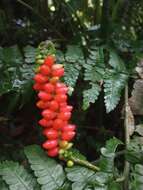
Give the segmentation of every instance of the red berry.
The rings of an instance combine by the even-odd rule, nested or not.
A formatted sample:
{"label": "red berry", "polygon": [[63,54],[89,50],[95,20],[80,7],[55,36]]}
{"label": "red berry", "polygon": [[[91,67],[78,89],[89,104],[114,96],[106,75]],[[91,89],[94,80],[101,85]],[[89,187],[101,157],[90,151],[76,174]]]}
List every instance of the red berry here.
{"label": "red berry", "polygon": [[63,94],[60,94],[55,96],[55,100],[60,103],[68,101],[67,100],[67,95]]}
{"label": "red berry", "polygon": [[40,83],[36,83],[33,85],[33,89],[36,90],[43,90],[43,85]]}
{"label": "red berry", "polygon": [[74,131],[76,129],[76,125],[68,124],[69,125],[65,125],[62,129],[64,132],[69,131]]}
{"label": "red berry", "polygon": [[62,112],[71,112],[73,108],[74,107],[70,106],[66,105],[68,106],[62,106],[60,110]]}
{"label": "red berry", "polygon": [[46,57],[44,61],[44,64],[49,66],[50,67],[53,65],[55,60],[54,56],[50,56],[50,55]]}
{"label": "red berry", "polygon": [[64,120],[69,120],[71,117],[71,112],[61,112],[58,116],[59,119]]}
{"label": "red berry", "polygon": [[45,91],[45,92],[50,93],[52,93],[54,90],[54,85],[50,83],[48,83],[44,85],[43,88]]}
{"label": "red berry", "polygon": [[48,65],[44,65],[40,66],[40,73],[43,75],[49,75],[50,73],[50,69]]}
{"label": "red berry", "polygon": [[43,143],[43,148],[47,149],[51,149],[55,148],[58,144],[58,141],[56,140],[47,140],[47,141]]}
{"label": "red berry", "polygon": [[52,71],[52,76],[55,77],[60,77],[64,75],[64,68],[60,68]]}
{"label": "red berry", "polygon": [[51,120],[47,120],[43,118],[43,119],[40,120],[39,123],[42,127],[51,127],[53,123],[53,121]]}
{"label": "red berry", "polygon": [[45,102],[41,100],[39,100],[36,104],[37,107],[41,109],[45,109],[49,107],[49,102]]}
{"label": "red berry", "polygon": [[73,131],[65,131],[67,132],[63,132],[62,135],[62,140],[64,140],[69,141],[73,139],[75,135],[75,132]]}
{"label": "red berry", "polygon": [[48,120],[47,122],[47,120],[43,118],[44,119],[39,120],[39,124],[43,127],[47,127]]}
{"label": "red berry", "polygon": [[56,115],[56,113],[48,109],[47,109],[43,111],[42,112],[42,116],[47,119],[49,119],[49,120],[54,118]]}
{"label": "red berry", "polygon": [[58,147],[56,147],[52,149],[47,151],[48,156],[53,157],[57,156],[59,152],[59,151]]}
{"label": "red berry", "polygon": [[62,87],[57,89],[56,88],[56,93],[59,94],[66,94],[68,91],[68,87]]}
{"label": "red berry", "polygon": [[59,104],[61,109],[66,107],[67,105],[67,103],[65,102],[63,102]]}
{"label": "red berry", "polygon": [[57,129],[55,130],[60,129],[64,126],[64,124],[63,120],[59,119],[55,119],[53,122],[53,129]]}
{"label": "red berry", "polygon": [[52,70],[56,70],[60,68],[63,68],[63,65],[61,64],[55,64],[52,66]]}
{"label": "red berry", "polygon": [[45,129],[43,132],[43,133],[47,138],[51,140],[59,138],[58,137],[58,132],[56,130],[52,129]]}
{"label": "red berry", "polygon": [[51,85],[52,84],[56,84],[59,80],[59,77],[52,77],[50,80]]}
{"label": "red berry", "polygon": [[36,74],[34,78],[34,80],[38,83],[44,83],[49,79],[47,77],[42,75],[43,74]]}
{"label": "red berry", "polygon": [[47,120],[48,122],[47,123],[47,127],[51,127],[53,124],[53,120]]}
{"label": "red berry", "polygon": [[56,90],[60,88],[65,88],[67,86],[63,83],[59,82],[56,84]]}
{"label": "red berry", "polygon": [[40,91],[38,94],[38,96],[41,100],[46,101],[48,101],[52,99],[52,95],[47,93],[43,91]]}
{"label": "red berry", "polygon": [[54,111],[58,110],[59,106],[59,103],[58,105],[57,101],[54,100],[50,102],[49,109],[53,111]]}

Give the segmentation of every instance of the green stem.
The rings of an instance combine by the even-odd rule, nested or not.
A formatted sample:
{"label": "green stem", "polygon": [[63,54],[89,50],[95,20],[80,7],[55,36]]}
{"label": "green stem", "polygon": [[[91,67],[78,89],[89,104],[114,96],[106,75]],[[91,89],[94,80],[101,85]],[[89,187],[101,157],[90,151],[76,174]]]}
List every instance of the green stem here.
{"label": "green stem", "polygon": [[97,0],[95,4],[95,16],[94,21],[96,24],[100,24],[101,22],[102,8],[100,4],[100,0]]}
{"label": "green stem", "polygon": [[116,19],[118,16],[118,11],[120,7],[121,7],[124,2],[124,0],[118,0],[116,3],[112,12],[112,21],[116,20]]}
{"label": "green stem", "polygon": [[100,169],[100,168],[96,166],[85,160],[81,160],[72,156],[71,155],[70,160],[71,160],[75,163],[88,168],[96,172],[101,170]]}
{"label": "green stem", "polygon": [[[128,100],[128,85],[126,85],[125,90],[125,125],[124,123],[125,127],[125,145],[126,147],[125,147],[127,151],[127,147],[129,143],[130,143],[130,137],[129,133],[128,120],[128,105],[129,107]],[[130,166],[129,162],[125,160],[124,171],[124,172],[123,176],[125,177],[124,184],[124,190],[128,190],[129,188],[129,176]]]}

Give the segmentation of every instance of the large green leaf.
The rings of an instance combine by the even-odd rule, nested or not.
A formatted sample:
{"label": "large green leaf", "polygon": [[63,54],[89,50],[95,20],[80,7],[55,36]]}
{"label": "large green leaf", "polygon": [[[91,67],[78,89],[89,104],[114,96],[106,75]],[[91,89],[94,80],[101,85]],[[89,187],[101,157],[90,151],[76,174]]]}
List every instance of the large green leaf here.
{"label": "large green leaf", "polygon": [[99,172],[95,173],[95,172],[87,168],[79,166],[76,166],[72,168],[67,168],[66,170],[67,174],[67,178],[72,182],[72,190],[83,190],[88,189],[89,185],[92,189],[95,187],[97,187],[97,189],[101,189],[105,190],[106,184],[108,180],[108,174],[107,174],[103,172]]}
{"label": "large green leaf", "polygon": [[11,161],[6,161],[2,163],[0,169],[0,175],[1,175],[3,180],[9,185],[10,190],[37,190],[39,189],[37,184],[35,178],[25,170],[23,166],[19,165],[19,163]]}
{"label": "large green leaf", "polygon": [[104,98],[106,109],[107,113],[108,113],[114,109],[117,105],[120,99],[123,88],[124,88],[128,78],[128,75],[113,71],[114,70],[107,70],[106,75],[104,81],[104,94],[105,92]]}
{"label": "large green leaf", "polygon": [[83,91],[83,109],[86,110],[90,105],[90,103],[95,103],[95,102],[97,99],[99,95],[101,89],[99,85],[97,84],[92,84],[92,87],[90,89],[86,90]]}
{"label": "large green leaf", "polygon": [[70,63],[66,62],[64,68],[65,66],[65,70],[64,79],[65,83],[70,87],[75,87],[75,85],[79,76],[80,70],[81,70],[81,66],[77,63]]}
{"label": "large green leaf", "polygon": [[15,45],[10,47],[4,48],[3,49],[3,61],[7,64],[5,65],[9,66],[13,67],[11,66],[16,66],[16,65],[18,66],[23,63],[23,58],[21,53],[20,50],[17,45]]}
{"label": "large green leaf", "polygon": [[85,61],[84,60],[83,53],[80,47],[79,47],[75,45],[69,45],[65,54],[64,54],[60,51],[57,52],[57,61],[60,63],[64,64],[65,72],[64,77],[64,81],[69,87],[73,87],[70,89],[72,89],[70,93],[69,91],[69,94],[72,94],[72,91],[75,86],[79,76],[81,68]]}
{"label": "large green leaf", "polygon": [[115,138],[110,139],[106,142],[106,146],[102,148],[101,149],[101,154],[102,154],[100,158],[99,166],[101,169],[101,171],[108,172],[109,176],[111,173],[111,177],[112,176],[114,168],[114,164],[115,152],[118,146],[119,145],[123,143],[118,139],[114,137]]}
{"label": "large green leaf", "polygon": [[110,56],[109,59],[109,63],[114,69],[120,71],[118,72],[122,71],[126,71],[126,69],[123,61],[114,50],[110,50],[109,55]]}
{"label": "large green leaf", "polygon": [[143,169],[143,165],[137,164],[132,172],[132,177],[131,186],[131,190],[142,190],[143,188],[143,172],[142,174]]}
{"label": "large green leaf", "polygon": [[31,167],[34,172],[38,182],[41,186],[41,190],[48,190],[48,189],[52,190],[56,190],[61,188],[65,180],[65,175],[62,166],[57,163],[56,162],[56,161],[48,157],[42,149],[37,145],[32,145],[25,148],[25,153],[31,165]]}
{"label": "large green leaf", "polygon": [[67,51],[65,55],[65,60],[68,62],[76,62],[83,59],[83,53],[80,47],[79,47],[75,45],[70,45],[67,47]]}
{"label": "large green leaf", "polygon": [[24,46],[24,52],[25,62],[29,64],[30,63],[34,63],[35,61],[36,52],[36,48],[33,47],[29,45],[28,44],[25,48]]}
{"label": "large green leaf", "polygon": [[89,181],[89,177],[91,177],[94,173],[93,171],[83,167],[77,166],[76,166],[72,168],[68,168],[66,169],[67,175],[67,177],[72,183],[73,181],[72,186],[72,190],[82,190],[86,187],[89,182],[88,179]]}
{"label": "large green leaf", "polygon": [[103,49],[101,48],[97,48],[91,51],[90,52],[89,56],[86,63],[84,65],[85,70],[84,73],[84,79],[85,81],[89,81],[93,83],[98,82],[99,82],[104,79],[103,78],[105,71],[104,58]]}
{"label": "large green leaf", "polygon": [[[23,49],[24,53],[22,53],[19,47],[15,45],[16,46],[0,48],[0,73],[1,71],[0,80],[0,95],[2,95],[6,93],[11,93],[11,96],[8,97],[10,102],[8,106],[7,113],[11,113],[19,104],[21,107],[30,100],[32,93],[32,89],[31,87],[32,83],[32,79],[34,75],[33,69],[34,67],[33,65],[35,57],[35,48],[31,46],[27,46]],[[12,94],[18,94],[13,98]]]}
{"label": "large green leaf", "polygon": [[0,189],[3,190],[9,190],[8,186],[6,184],[2,179],[1,177],[0,179]]}

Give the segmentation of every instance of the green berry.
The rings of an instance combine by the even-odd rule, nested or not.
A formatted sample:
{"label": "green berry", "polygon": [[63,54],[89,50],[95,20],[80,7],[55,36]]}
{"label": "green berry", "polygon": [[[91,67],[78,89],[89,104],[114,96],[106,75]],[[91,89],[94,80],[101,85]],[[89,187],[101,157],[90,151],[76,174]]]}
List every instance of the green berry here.
{"label": "green berry", "polygon": [[72,160],[68,160],[67,163],[67,167],[73,167],[74,166],[74,162]]}
{"label": "green berry", "polygon": [[37,62],[35,63],[39,64],[43,64],[44,63],[44,59],[39,59],[35,61]]}

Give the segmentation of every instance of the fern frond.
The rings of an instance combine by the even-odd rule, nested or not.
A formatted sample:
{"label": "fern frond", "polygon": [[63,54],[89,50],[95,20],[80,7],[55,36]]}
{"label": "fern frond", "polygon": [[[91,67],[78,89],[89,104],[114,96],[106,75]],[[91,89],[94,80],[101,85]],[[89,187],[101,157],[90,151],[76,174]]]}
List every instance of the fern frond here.
{"label": "fern frond", "polygon": [[34,63],[35,61],[36,52],[36,48],[33,47],[29,45],[25,46],[27,47],[24,47],[24,52],[25,62],[28,63]]}
{"label": "fern frond", "polygon": [[31,167],[34,172],[38,182],[41,186],[41,190],[56,190],[61,188],[64,183],[65,179],[65,175],[62,166],[56,163],[56,161],[48,157],[42,149],[37,145],[32,145],[25,148],[25,153],[27,158],[31,165]]}
{"label": "fern frond", "polygon": [[90,54],[88,59],[87,60],[86,64],[84,66],[85,69],[84,74],[84,80],[87,81],[94,82],[92,83],[98,82],[103,79],[103,78],[105,71],[104,59],[103,50],[102,48],[100,48],[90,51]]}
{"label": "fern frond", "polygon": [[11,161],[6,161],[2,163],[0,169],[0,175],[1,175],[3,180],[9,185],[10,190],[36,190],[38,186],[37,185],[35,178],[25,170],[23,166],[19,165],[19,163]]}
{"label": "fern frond", "polygon": [[4,181],[0,178],[0,189],[3,190],[9,190],[8,187]]}
{"label": "fern frond", "polygon": [[99,85],[97,84],[92,84],[92,87],[90,89],[86,90],[83,91],[83,108],[84,110],[88,109],[88,108],[90,105],[90,103],[95,103],[95,102],[97,99],[99,95],[101,89]]}
{"label": "fern frond", "polygon": [[112,71],[114,70],[107,70],[106,75],[104,81],[104,91],[105,95],[104,96],[104,100],[106,108],[107,113],[108,113],[114,109],[117,105],[120,99],[121,95],[121,93],[123,89],[124,88],[128,78],[128,76],[124,74],[122,74],[118,72]]}
{"label": "fern frond", "polygon": [[70,87],[74,87],[79,76],[79,73],[81,69],[81,66],[79,65],[74,64],[76,63],[66,63],[65,66],[65,71],[64,80],[66,84]]}
{"label": "fern frond", "polygon": [[134,169],[132,173],[132,177],[131,190],[137,189],[138,190],[142,190],[143,188],[143,174],[142,173],[143,169],[143,165],[137,164],[136,164]]}
{"label": "fern frond", "polygon": [[119,71],[123,72],[121,71],[126,71],[126,69],[124,63],[120,57],[119,57],[115,51],[111,49],[109,55],[109,63],[115,70]]}

